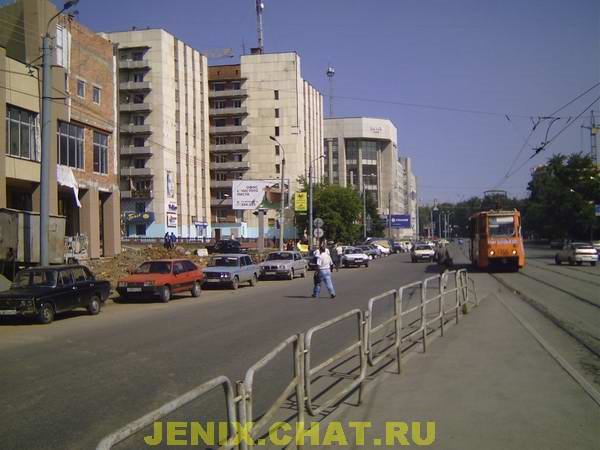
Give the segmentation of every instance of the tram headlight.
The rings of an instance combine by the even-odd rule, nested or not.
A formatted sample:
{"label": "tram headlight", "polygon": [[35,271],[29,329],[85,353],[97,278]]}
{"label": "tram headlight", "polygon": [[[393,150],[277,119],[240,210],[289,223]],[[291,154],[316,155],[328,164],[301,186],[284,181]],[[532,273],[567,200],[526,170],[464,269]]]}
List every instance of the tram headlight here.
{"label": "tram headlight", "polygon": [[517,250],[514,250],[513,248],[512,253],[513,255],[517,255]]}
{"label": "tram headlight", "polygon": [[489,254],[490,256],[494,256],[495,255],[495,251],[494,250],[490,250]]}

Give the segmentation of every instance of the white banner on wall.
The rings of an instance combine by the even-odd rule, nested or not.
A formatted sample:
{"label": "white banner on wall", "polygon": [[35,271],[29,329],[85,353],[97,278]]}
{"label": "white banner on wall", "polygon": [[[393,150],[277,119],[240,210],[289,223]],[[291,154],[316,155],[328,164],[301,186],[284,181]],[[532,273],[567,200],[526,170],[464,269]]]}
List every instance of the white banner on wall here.
{"label": "white banner on wall", "polygon": [[[281,202],[281,180],[275,179],[265,179],[261,180],[234,180],[232,186],[232,206],[234,210],[274,209],[279,209]],[[289,180],[285,180],[284,192],[284,196],[288,198]]]}

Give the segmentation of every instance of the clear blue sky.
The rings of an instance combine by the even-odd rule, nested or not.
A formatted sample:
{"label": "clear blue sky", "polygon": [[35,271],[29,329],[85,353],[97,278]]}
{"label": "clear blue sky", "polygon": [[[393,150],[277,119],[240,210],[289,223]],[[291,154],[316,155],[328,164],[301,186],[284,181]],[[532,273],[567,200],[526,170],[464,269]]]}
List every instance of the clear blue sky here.
{"label": "clear blue sky", "polygon": [[[419,197],[424,202],[437,200],[457,201],[493,187],[503,178],[531,129],[530,116],[546,116],[600,80],[600,1],[591,0],[264,0],[265,49],[269,52],[296,50],[301,55],[303,76],[326,95],[329,90],[325,73],[328,64],[335,66],[335,97],[335,116],[372,116],[390,118],[398,129],[398,142],[401,153],[412,158],[414,170],[419,180]],[[239,57],[243,41],[247,49],[256,45],[255,0],[81,0],[78,6],[80,21],[96,31],[126,30],[132,27],[162,27],[199,50],[231,47]],[[542,163],[553,153],[589,150],[589,132],[581,130],[582,118],[572,125],[544,151],[501,185],[513,195],[525,196],[530,167]],[[600,95],[600,87],[559,113],[561,117],[575,116]],[[548,125],[542,124],[532,136],[517,165],[521,165],[544,138]],[[499,114],[472,114],[405,105],[403,103],[483,111]],[[564,119],[554,123],[550,131],[550,137],[568,122]],[[213,64],[228,62],[216,59]]]}

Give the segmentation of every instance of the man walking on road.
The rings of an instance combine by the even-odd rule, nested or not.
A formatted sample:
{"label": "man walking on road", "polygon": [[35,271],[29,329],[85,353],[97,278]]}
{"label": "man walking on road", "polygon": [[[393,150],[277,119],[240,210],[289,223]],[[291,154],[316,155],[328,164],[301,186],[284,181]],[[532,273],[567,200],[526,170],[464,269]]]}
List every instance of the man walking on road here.
{"label": "man walking on road", "polygon": [[331,272],[332,260],[330,255],[326,248],[321,248],[321,250],[317,256],[317,264],[318,278],[315,280],[312,298],[318,298],[320,293],[321,282],[324,282],[326,286],[331,298],[335,298],[336,296],[335,290],[332,281]]}

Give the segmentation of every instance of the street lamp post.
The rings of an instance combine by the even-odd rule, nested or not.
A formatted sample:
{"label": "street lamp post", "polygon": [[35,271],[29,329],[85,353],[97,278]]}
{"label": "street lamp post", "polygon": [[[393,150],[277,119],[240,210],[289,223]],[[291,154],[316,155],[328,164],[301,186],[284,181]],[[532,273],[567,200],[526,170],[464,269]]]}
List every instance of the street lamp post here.
{"label": "street lamp post", "polygon": [[313,246],[313,166],[314,162],[320,159],[325,157],[325,155],[320,155],[320,156],[312,160],[309,165],[308,187],[309,191],[309,249],[312,250]]}
{"label": "street lamp post", "polygon": [[40,265],[44,266],[49,264],[49,225],[50,203],[49,195],[50,187],[50,175],[51,163],[50,148],[51,144],[52,102],[52,58],[51,37],[49,31],[50,24],[54,19],[67,10],[77,4],[79,0],[72,0],[64,3],[63,8],[48,20],[46,31],[42,41],[42,72],[43,76],[42,85],[42,115],[40,181]]}
{"label": "street lamp post", "polygon": [[436,198],[434,201],[433,206],[430,212],[431,217],[430,224],[430,238],[433,239],[435,234],[434,215],[433,213],[438,211]]}
{"label": "street lamp post", "polygon": [[277,143],[280,147],[282,152],[281,167],[281,187],[280,191],[281,195],[280,212],[280,221],[279,244],[279,249],[281,252],[284,248],[284,242],[283,244],[284,236],[284,219],[285,197],[284,175],[285,163],[285,151],[283,146],[274,136],[270,136],[270,139]]}

